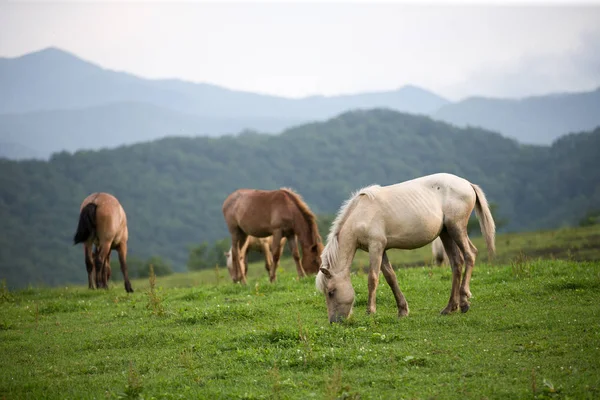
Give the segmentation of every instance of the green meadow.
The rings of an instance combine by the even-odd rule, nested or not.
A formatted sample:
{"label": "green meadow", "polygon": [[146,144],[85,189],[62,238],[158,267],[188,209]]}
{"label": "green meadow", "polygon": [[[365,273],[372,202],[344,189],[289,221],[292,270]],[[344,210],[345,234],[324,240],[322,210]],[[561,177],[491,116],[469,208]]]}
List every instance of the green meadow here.
{"label": "green meadow", "polygon": [[[13,399],[137,398],[150,399],[192,398],[207,399],[432,399],[461,398],[486,399],[600,399],[600,226],[497,236],[498,257],[490,261],[480,237],[473,240],[480,252],[471,283],[473,296],[469,313],[440,316],[448,300],[452,276],[448,266],[431,266],[430,246],[413,251],[389,251],[390,258],[410,307],[410,316],[398,320],[393,295],[382,278],[377,295],[377,315],[367,315],[366,253],[356,253],[352,279],[357,295],[353,316],[342,324],[328,324],[324,297],[315,290],[313,277],[298,280],[291,260],[283,259],[276,283],[270,285],[262,263],[250,264],[248,285],[232,284],[225,268],[133,281],[134,294],[126,294],[121,281],[113,281],[109,290],[90,290],[82,286],[53,288],[33,287],[15,292],[0,287],[0,398]],[[82,259],[81,274],[86,275]]]}

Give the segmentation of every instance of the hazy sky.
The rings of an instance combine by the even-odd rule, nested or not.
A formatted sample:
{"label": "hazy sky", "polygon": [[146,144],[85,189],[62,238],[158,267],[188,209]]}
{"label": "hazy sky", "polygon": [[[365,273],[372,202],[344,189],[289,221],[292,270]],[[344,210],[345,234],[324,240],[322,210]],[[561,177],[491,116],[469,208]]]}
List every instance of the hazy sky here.
{"label": "hazy sky", "polygon": [[33,2],[0,0],[0,56],[12,57],[51,46],[61,48],[104,67],[152,78],[179,78],[192,81],[212,83],[230,88],[294,97],[318,94],[326,95],[393,89],[408,84],[424,87],[452,99],[473,95],[511,97],[560,91],[588,90],[600,86],[600,3],[570,6],[533,2],[534,6],[515,6],[513,2],[498,2],[496,6],[442,2],[419,5],[415,3],[240,3],[160,2],[140,1],[124,3],[95,1]]}

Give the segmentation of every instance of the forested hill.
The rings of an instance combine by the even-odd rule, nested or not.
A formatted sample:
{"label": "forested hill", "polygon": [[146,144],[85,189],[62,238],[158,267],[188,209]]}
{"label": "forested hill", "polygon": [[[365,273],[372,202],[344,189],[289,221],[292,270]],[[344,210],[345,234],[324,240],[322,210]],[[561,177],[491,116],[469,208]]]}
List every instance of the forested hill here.
{"label": "forested hill", "polygon": [[109,191],[120,199],[128,215],[130,236],[130,254],[142,257],[159,255],[173,262],[176,269],[183,269],[188,256],[188,246],[225,237],[227,233],[221,212],[222,201],[232,191],[241,187],[271,189],[286,186],[297,189],[316,213],[333,213],[352,191],[369,184],[390,184],[436,172],[452,172],[482,186],[491,201],[497,204],[500,215],[509,220],[508,230],[533,229],[573,223],[600,202],[600,169],[597,155],[600,148],[600,130],[565,136],[549,147],[521,145],[498,134],[478,129],[461,129],[423,117],[386,110],[348,112],[328,121],[300,126],[277,135],[246,134],[236,137],[206,138],[172,138],[108,150],[55,154],[49,162],[0,160],[0,279],[5,277],[12,286],[43,282],[50,284],[86,281],[81,246],[72,246],[72,237],[77,224],[79,205],[85,196],[94,191]]}

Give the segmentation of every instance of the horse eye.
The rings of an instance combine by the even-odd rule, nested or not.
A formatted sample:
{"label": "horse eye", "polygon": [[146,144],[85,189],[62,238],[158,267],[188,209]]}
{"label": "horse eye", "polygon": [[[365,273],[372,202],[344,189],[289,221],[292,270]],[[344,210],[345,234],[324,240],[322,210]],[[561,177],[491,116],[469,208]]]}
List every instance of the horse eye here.
{"label": "horse eye", "polygon": [[330,298],[334,296],[335,292],[335,289],[330,291],[329,290],[328,295]]}

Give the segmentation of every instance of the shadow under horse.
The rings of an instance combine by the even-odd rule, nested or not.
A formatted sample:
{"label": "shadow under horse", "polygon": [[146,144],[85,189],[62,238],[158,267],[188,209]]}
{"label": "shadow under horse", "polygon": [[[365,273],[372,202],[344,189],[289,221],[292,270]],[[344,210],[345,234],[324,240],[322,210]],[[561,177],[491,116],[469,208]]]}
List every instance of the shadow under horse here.
{"label": "shadow under horse", "polygon": [[[278,190],[239,189],[230,194],[224,201],[222,210],[232,241],[232,248],[233,274],[234,282],[246,283],[246,273],[240,262],[240,254],[248,236],[263,237],[273,236],[271,252],[273,256],[272,267],[269,274],[271,283],[276,280],[276,269],[279,261],[281,242],[282,237],[286,237],[297,268],[298,275],[302,277],[308,274],[317,274],[320,264],[320,257],[323,247],[316,222],[316,218],[308,206],[299,195],[290,189],[283,188]],[[296,237],[302,249],[302,256],[301,260],[297,249]]]}
{"label": "shadow under horse", "polygon": [[128,275],[126,262],[128,233],[126,214],[118,200],[109,193],[93,193],[84,199],[81,205],[78,226],[74,238],[74,244],[84,243],[84,252],[86,268],[88,273],[88,285],[90,289],[99,288],[108,288],[108,281],[111,275],[110,262],[110,254],[113,249],[117,251],[126,291],[133,292]]}

